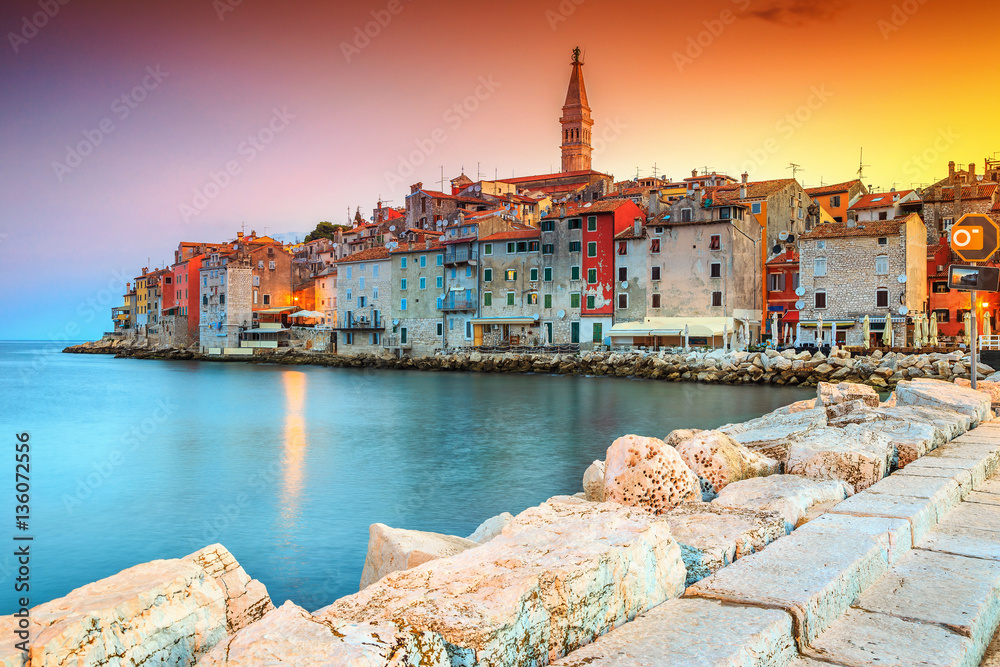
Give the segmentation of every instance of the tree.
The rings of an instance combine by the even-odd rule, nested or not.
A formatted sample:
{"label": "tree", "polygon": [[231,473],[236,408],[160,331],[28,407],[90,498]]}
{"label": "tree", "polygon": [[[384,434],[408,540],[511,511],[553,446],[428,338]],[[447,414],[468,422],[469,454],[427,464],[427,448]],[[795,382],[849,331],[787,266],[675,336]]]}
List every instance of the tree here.
{"label": "tree", "polygon": [[323,221],[318,223],[315,229],[306,236],[304,242],[309,242],[321,238],[326,238],[334,241],[337,229],[344,230],[348,228],[346,225],[339,225],[327,221]]}

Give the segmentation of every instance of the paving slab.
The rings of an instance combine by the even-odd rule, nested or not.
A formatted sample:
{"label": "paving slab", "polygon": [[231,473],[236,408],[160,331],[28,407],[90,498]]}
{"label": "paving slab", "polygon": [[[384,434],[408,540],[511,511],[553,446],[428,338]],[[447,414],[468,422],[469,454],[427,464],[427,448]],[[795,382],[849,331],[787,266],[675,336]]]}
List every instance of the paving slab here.
{"label": "paving slab", "polygon": [[911,548],[910,524],[905,520],[827,514],[769,545],[764,551],[746,557],[688,588],[687,595],[732,602],[785,609],[796,618],[796,638],[800,645],[809,644],[831,623],[838,618],[859,595],[887,572],[898,559]]}
{"label": "paving slab", "polygon": [[631,621],[613,630],[592,643],[550,664],[554,667],[766,667],[785,664],[796,657],[797,651],[793,637],[791,616],[785,611],[723,604],[717,601],[691,598],[668,601]]}
{"label": "paving slab", "polygon": [[916,471],[927,469],[939,469],[962,470],[968,471],[972,477],[973,486],[977,487],[986,481],[993,474],[989,472],[990,464],[989,456],[978,456],[969,452],[962,452],[963,456],[957,456],[950,454],[944,449],[938,449],[910,464],[903,470],[908,474],[916,474]]}
{"label": "paving slab", "polygon": [[980,665],[980,667],[1000,667],[1000,630],[998,630],[988,648]]}
{"label": "paving slab", "polygon": [[858,494],[838,504],[829,511],[833,514],[856,517],[876,517],[900,519],[908,522],[910,526],[910,537],[914,545],[938,524],[947,510],[939,511],[931,499],[915,497],[906,497],[887,494]]}
{"label": "paving slab", "polygon": [[855,609],[850,609],[816,640],[808,650],[807,655],[841,665],[864,666],[919,667],[976,667],[978,660],[971,640],[939,626],[902,620],[892,616]]}
{"label": "paving slab", "polygon": [[[963,498],[974,489],[974,483],[972,471],[965,468],[944,468],[921,466],[917,466],[912,464],[895,472],[892,476],[907,477],[905,476],[926,477],[939,477],[952,479],[959,485],[961,492]],[[974,465],[974,461],[970,460],[970,466]]]}
{"label": "paving slab", "polygon": [[968,502],[986,504],[1000,507],[1000,495],[997,494],[974,491],[969,493],[965,499]]}
{"label": "paving slab", "polygon": [[977,491],[999,495],[1000,495],[1000,478],[994,478],[988,480],[976,488]]}
{"label": "paving slab", "polygon": [[915,545],[920,549],[1000,561],[1000,522],[997,518],[1000,514],[994,506],[974,503],[964,503],[944,517],[944,522]]}
{"label": "paving slab", "polygon": [[942,626],[972,640],[974,651],[981,657],[1000,622],[1000,561],[968,557],[922,550],[913,550],[907,554],[880,580],[866,591],[852,607],[870,612],[886,614],[902,619]]}

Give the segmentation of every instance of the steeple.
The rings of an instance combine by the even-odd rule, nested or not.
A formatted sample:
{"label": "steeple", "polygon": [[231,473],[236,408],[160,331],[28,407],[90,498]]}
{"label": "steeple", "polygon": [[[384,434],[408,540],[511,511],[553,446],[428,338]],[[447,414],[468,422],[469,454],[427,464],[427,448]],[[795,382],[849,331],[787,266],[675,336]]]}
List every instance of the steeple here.
{"label": "steeple", "polygon": [[562,172],[591,170],[591,129],[593,125],[582,70],[583,63],[580,59],[580,50],[578,46],[573,52],[572,69],[567,95],[560,120],[562,128]]}

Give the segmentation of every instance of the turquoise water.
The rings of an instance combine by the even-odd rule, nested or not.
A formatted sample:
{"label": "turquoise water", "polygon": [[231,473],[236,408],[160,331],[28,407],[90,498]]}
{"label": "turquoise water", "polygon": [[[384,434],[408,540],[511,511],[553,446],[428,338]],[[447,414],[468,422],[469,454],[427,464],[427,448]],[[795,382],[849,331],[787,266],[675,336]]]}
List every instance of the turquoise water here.
{"label": "turquoise water", "polygon": [[[566,376],[433,373],[245,365],[241,363],[162,362],[60,354],[61,344],[0,342],[0,417],[7,442],[6,505],[0,504],[0,541],[14,537],[14,434],[27,430],[31,437],[32,606],[143,561],[183,556],[216,541],[228,546],[250,575],[263,581],[277,604],[289,598],[311,611],[358,589],[371,523],[468,536],[484,519],[504,511],[518,512],[553,495],[579,492],[583,472],[620,435],[631,433],[661,437],[677,427],[706,428],[754,417],[813,393],[802,389],[715,386]],[[14,557],[0,555],[0,614],[13,612]]]}

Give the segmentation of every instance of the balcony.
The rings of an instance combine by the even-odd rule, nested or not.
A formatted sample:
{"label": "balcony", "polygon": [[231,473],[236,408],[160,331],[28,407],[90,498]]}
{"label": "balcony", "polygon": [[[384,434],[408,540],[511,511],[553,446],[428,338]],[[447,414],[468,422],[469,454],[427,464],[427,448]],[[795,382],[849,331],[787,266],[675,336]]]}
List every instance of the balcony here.
{"label": "balcony", "polygon": [[476,298],[463,296],[457,297],[451,297],[444,299],[439,307],[440,311],[476,311],[478,303]]}
{"label": "balcony", "polygon": [[444,255],[444,265],[450,265],[464,263],[476,264],[478,261],[478,250],[465,248],[449,248]]}
{"label": "balcony", "polygon": [[384,322],[378,313],[373,316],[358,316],[348,313],[348,315],[344,320],[344,326],[333,327],[334,330],[349,331],[384,331],[385,327]]}

